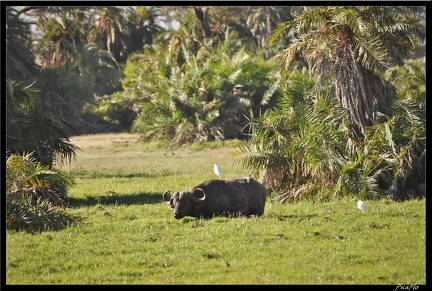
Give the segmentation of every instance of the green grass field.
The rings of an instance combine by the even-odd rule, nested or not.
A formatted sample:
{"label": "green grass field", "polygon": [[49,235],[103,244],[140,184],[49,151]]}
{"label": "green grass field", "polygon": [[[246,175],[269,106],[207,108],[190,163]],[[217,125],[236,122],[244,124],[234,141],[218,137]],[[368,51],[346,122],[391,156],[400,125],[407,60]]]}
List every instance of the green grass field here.
{"label": "green grass field", "polygon": [[263,284],[387,284],[396,285],[426,284],[426,244],[425,199],[398,203],[386,200],[366,201],[366,213],[358,211],[355,198],[326,202],[303,201],[295,203],[277,204],[268,197],[264,215],[259,218],[236,218],[218,217],[206,220],[187,217],[178,221],[173,218],[170,207],[161,200],[164,190],[188,190],[205,179],[216,178],[212,164],[217,163],[222,170],[222,179],[248,175],[249,171],[234,164],[230,155],[237,142],[222,144],[213,143],[197,146],[168,149],[162,145],[137,142],[138,135],[124,134],[76,136],[71,141],[83,150],[71,164],[63,165],[63,169],[75,179],[76,184],[69,189],[70,212],[83,218],[78,225],[57,231],[31,234],[6,230],[6,284]]}

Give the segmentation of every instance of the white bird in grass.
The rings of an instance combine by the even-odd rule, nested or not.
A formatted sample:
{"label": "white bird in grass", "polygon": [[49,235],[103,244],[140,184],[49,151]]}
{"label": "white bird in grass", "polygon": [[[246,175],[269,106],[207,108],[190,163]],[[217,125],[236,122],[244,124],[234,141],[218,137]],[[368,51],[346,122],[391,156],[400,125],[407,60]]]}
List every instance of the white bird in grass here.
{"label": "white bird in grass", "polygon": [[220,179],[222,174],[220,169],[215,163],[214,166],[213,166],[215,174],[216,174]]}
{"label": "white bird in grass", "polygon": [[357,203],[358,209],[362,210],[362,212],[365,212],[365,203],[363,201],[359,200]]}

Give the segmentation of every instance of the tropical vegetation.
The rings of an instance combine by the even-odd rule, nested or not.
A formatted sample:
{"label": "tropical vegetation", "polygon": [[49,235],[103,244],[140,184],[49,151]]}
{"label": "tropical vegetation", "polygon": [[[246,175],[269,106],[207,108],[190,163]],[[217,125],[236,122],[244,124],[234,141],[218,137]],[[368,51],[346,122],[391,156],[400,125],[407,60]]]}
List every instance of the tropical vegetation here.
{"label": "tropical vegetation", "polygon": [[[143,142],[157,141],[171,147],[216,141],[223,143],[231,139],[243,140],[241,144],[232,154],[235,161],[255,173],[280,202],[296,201],[313,196],[325,200],[354,194],[362,199],[388,198],[398,200],[423,197],[425,193],[426,128],[425,123],[426,91],[425,26],[426,10],[424,6],[168,6],[4,6],[6,22],[6,157],[15,160],[19,156],[61,177],[56,167],[76,157],[80,149],[69,140],[70,136],[91,133],[127,131],[140,134]],[[51,182],[43,177],[35,183],[19,184],[7,189],[6,198],[13,199],[11,193],[28,193],[20,197],[42,197],[46,187],[63,197],[65,187],[49,186]],[[19,213],[17,203],[13,202],[9,211]],[[15,171],[12,162],[6,171]]]}
{"label": "tropical vegetation", "polygon": [[[308,195],[337,196],[355,192],[360,199],[387,197],[397,200],[423,196],[425,191],[425,103],[408,100],[405,87],[393,81],[400,80],[394,66],[401,67],[417,49],[419,40],[424,36],[420,19],[415,16],[418,11],[416,7],[387,7],[365,6],[355,7],[329,6],[297,8],[293,13],[294,19],[280,24],[270,39],[270,45],[286,30],[292,28],[295,32],[295,37],[289,46],[276,56],[282,70],[288,78],[281,85],[282,96],[277,107],[272,109],[255,121],[256,129],[249,146],[242,149],[238,158],[243,164],[265,171],[264,180],[267,186],[277,191],[282,201],[286,199],[297,200]],[[424,92],[418,82],[424,84],[424,65],[415,72],[416,100],[420,99]],[[299,75],[290,65],[298,53],[306,62],[308,70]],[[426,64],[421,59],[416,62]]]}
{"label": "tropical vegetation", "polygon": [[50,230],[56,230],[68,225],[73,225],[81,219],[67,211],[67,193],[68,187],[72,185],[73,181],[65,175],[63,171],[50,169],[38,162],[36,162],[34,157],[30,154],[19,155],[13,154],[7,158],[6,165],[6,225],[11,229],[24,229],[32,233],[37,231]]}

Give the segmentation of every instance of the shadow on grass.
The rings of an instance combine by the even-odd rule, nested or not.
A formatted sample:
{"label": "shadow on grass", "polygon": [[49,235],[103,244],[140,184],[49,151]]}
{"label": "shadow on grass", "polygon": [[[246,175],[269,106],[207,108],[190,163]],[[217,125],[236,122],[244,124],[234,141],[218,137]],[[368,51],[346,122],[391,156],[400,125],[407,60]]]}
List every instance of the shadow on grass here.
{"label": "shadow on grass", "polygon": [[90,171],[92,172],[81,170],[76,170],[73,175],[73,178],[90,179],[97,179],[124,178],[154,178],[163,177],[171,174],[173,173],[162,173],[155,175],[156,174],[140,173],[124,173],[120,172],[114,173],[110,172]]}
{"label": "shadow on grass", "polygon": [[162,193],[147,193],[143,192],[139,193],[123,194],[119,194],[112,192],[102,196],[90,196],[83,198],[75,198],[69,197],[67,200],[70,207],[75,207],[94,206],[98,204],[103,205],[132,205],[149,204],[162,203]]}
{"label": "shadow on grass", "polygon": [[276,218],[281,221],[290,220],[295,219],[300,221],[305,220],[309,220],[319,215],[315,214],[306,214],[302,215],[296,214],[292,214],[288,215],[276,213],[270,213],[266,215],[268,216],[266,217]]}

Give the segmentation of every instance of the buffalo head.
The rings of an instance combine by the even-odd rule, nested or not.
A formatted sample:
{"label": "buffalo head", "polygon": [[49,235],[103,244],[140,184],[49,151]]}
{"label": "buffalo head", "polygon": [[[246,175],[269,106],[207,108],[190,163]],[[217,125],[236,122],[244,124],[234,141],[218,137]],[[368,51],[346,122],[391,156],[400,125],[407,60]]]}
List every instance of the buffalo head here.
{"label": "buffalo head", "polygon": [[165,191],[162,195],[165,202],[171,206],[173,213],[174,218],[179,219],[184,217],[195,210],[195,209],[200,207],[203,202],[205,201],[206,195],[203,189],[199,188],[195,188],[197,189],[193,192],[186,191],[178,192],[174,192],[168,200],[166,196],[170,191]]}

